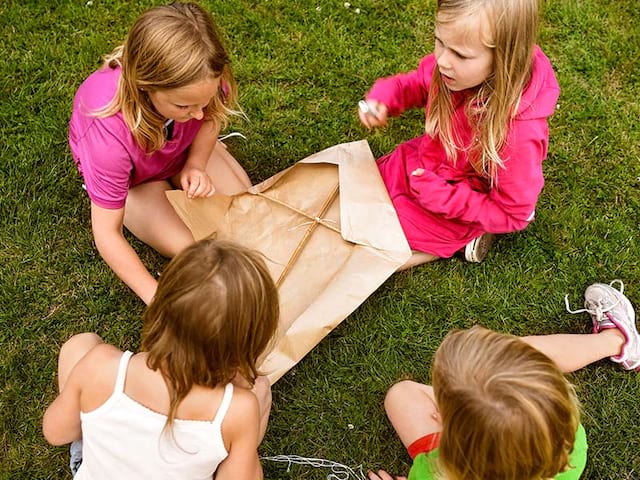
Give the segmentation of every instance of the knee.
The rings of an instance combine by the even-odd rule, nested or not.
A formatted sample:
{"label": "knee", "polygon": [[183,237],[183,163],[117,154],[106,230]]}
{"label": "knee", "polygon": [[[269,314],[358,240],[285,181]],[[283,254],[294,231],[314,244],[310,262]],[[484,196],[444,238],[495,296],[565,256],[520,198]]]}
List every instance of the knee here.
{"label": "knee", "polygon": [[420,388],[421,384],[409,380],[405,380],[397,383],[390,387],[386,394],[384,402],[385,410],[388,416],[393,416],[399,409],[403,409],[407,402],[407,400],[415,396],[416,391]]}
{"label": "knee", "polygon": [[80,358],[86,354],[90,350],[97,345],[103,343],[103,342],[100,336],[94,333],[88,332],[77,334],[68,339],[62,346],[59,355],[60,359],[64,356],[71,356]]}

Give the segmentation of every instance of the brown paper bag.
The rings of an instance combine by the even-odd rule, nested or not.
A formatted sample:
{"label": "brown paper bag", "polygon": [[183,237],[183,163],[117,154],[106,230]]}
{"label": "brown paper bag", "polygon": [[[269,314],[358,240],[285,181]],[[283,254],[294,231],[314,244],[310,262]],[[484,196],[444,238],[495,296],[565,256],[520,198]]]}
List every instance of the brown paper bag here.
{"label": "brown paper bag", "polygon": [[231,197],[215,194],[210,198],[189,200],[182,190],[166,192],[170,202],[197,240],[215,234],[217,238],[231,240],[262,252],[279,291],[281,315],[278,337],[273,349],[262,362],[260,369],[274,383],[301,359],[354,310],[412,255],[366,140],[334,146],[311,156],[242,193]]}

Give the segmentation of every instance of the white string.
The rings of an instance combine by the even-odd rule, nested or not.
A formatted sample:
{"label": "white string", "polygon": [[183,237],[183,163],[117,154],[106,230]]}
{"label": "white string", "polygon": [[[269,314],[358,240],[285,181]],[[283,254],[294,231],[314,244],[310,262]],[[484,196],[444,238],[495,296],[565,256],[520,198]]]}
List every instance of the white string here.
{"label": "white string", "polygon": [[218,137],[218,140],[222,142],[223,141],[231,137],[239,136],[240,137],[246,140],[246,138],[242,133],[238,132],[232,132],[228,134],[223,136]]}
{"label": "white string", "polygon": [[316,216],[313,221],[304,222],[296,226],[291,227],[286,231],[292,231],[304,226],[308,226],[313,224],[316,223],[322,224],[327,223],[332,223],[336,225],[337,225],[337,221],[330,219],[324,219]]}
{"label": "white string", "polygon": [[364,473],[362,465],[357,466],[357,471],[348,466],[328,460],[317,458],[302,457],[295,455],[278,455],[269,457],[260,457],[260,459],[269,461],[287,463],[287,472],[290,472],[292,464],[303,465],[308,465],[317,468],[327,468],[332,470],[327,476],[327,480],[348,480],[352,478],[356,480],[368,480]]}
{"label": "white string", "polygon": [[[587,308],[587,303],[585,300],[585,308],[574,310],[571,309],[569,299],[569,294],[566,294],[564,298],[566,309],[569,313],[574,314],[586,312],[592,315],[596,315],[597,319],[600,320],[603,314],[611,310],[615,307],[622,301],[622,297],[617,297],[614,303],[605,307],[604,310],[601,303],[603,299],[600,299],[596,302],[590,302],[590,304],[596,303],[595,309]],[[618,292],[623,295],[624,289],[624,283],[619,279],[614,279],[608,285],[615,289],[614,285],[615,283],[619,284]]]}

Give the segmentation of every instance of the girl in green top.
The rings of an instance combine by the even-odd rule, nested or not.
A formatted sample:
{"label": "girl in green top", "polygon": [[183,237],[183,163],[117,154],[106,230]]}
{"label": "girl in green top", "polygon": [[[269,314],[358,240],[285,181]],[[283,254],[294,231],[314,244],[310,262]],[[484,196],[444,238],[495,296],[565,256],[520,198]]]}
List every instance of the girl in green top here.
{"label": "girl in green top", "polygon": [[[562,372],[571,372],[608,356],[627,370],[640,370],[640,340],[631,303],[623,294],[623,285],[619,280],[620,290],[612,288],[615,281],[608,285],[596,282],[585,290],[585,309],[570,313],[586,311],[592,316],[594,334],[560,334],[519,338],[478,327],[450,333],[435,353],[432,369],[433,387],[409,381],[400,382],[390,389],[385,400],[386,413],[414,461],[408,480],[539,480],[546,479],[567,480],[578,479],[585,467],[587,446],[584,428],[580,425],[578,404],[573,388]],[[382,470],[369,473],[369,480],[393,480],[389,474]]]}

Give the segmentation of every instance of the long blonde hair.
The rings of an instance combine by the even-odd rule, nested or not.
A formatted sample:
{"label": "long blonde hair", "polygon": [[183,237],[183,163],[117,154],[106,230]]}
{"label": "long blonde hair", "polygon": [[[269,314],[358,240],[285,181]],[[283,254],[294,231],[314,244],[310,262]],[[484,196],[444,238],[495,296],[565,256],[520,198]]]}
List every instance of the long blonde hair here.
{"label": "long blonde hair", "polygon": [[231,242],[206,239],[189,246],[172,260],[159,278],[157,292],[143,315],[142,351],[148,352],[147,367],[161,372],[168,386],[170,403],[167,426],[172,425],[178,406],[195,384],[211,388],[231,382],[238,373],[252,385],[258,374],[256,363],[268,347],[276,332],[279,318],[279,305],[276,287],[260,254]]}
{"label": "long blonde hair", "polygon": [[109,104],[94,113],[101,117],[110,116],[120,111],[137,144],[149,153],[159,150],[165,144],[164,118],[155,111],[148,94],[153,91],[180,88],[202,80],[221,77],[221,87],[205,110],[205,118],[213,120],[219,126],[226,126],[229,115],[237,114],[237,91],[230,65],[230,59],[211,15],[197,4],[175,2],[170,5],[151,8],[138,17],[128,34],[123,45],[118,46],[109,54],[104,57],[104,68],[122,67],[122,71],[115,96]]}
{"label": "long blonde hair", "polygon": [[[440,139],[450,160],[455,162],[459,150],[468,150],[469,159],[475,170],[488,179],[491,185],[495,183],[498,168],[504,167],[504,159],[500,157],[500,151],[506,142],[509,126],[517,110],[521,96],[531,77],[533,52],[538,30],[538,0],[438,0],[436,23],[447,24],[471,18],[478,19],[486,18],[489,23],[481,28],[483,44],[493,50],[493,71],[489,76],[466,101],[465,110],[473,132],[471,145],[462,145],[453,128],[452,121],[454,109],[451,92],[443,82],[437,68],[434,70],[429,95],[430,100],[425,126],[427,134]],[[469,28],[477,28],[477,23],[470,22]]]}
{"label": "long blonde hair", "polygon": [[579,422],[579,411],[574,389],[551,359],[517,337],[498,333],[479,327],[475,327],[468,330],[452,332],[444,340],[435,355],[432,372],[433,388],[443,426],[439,450],[439,467],[447,480],[534,480],[551,478],[567,467]]}

